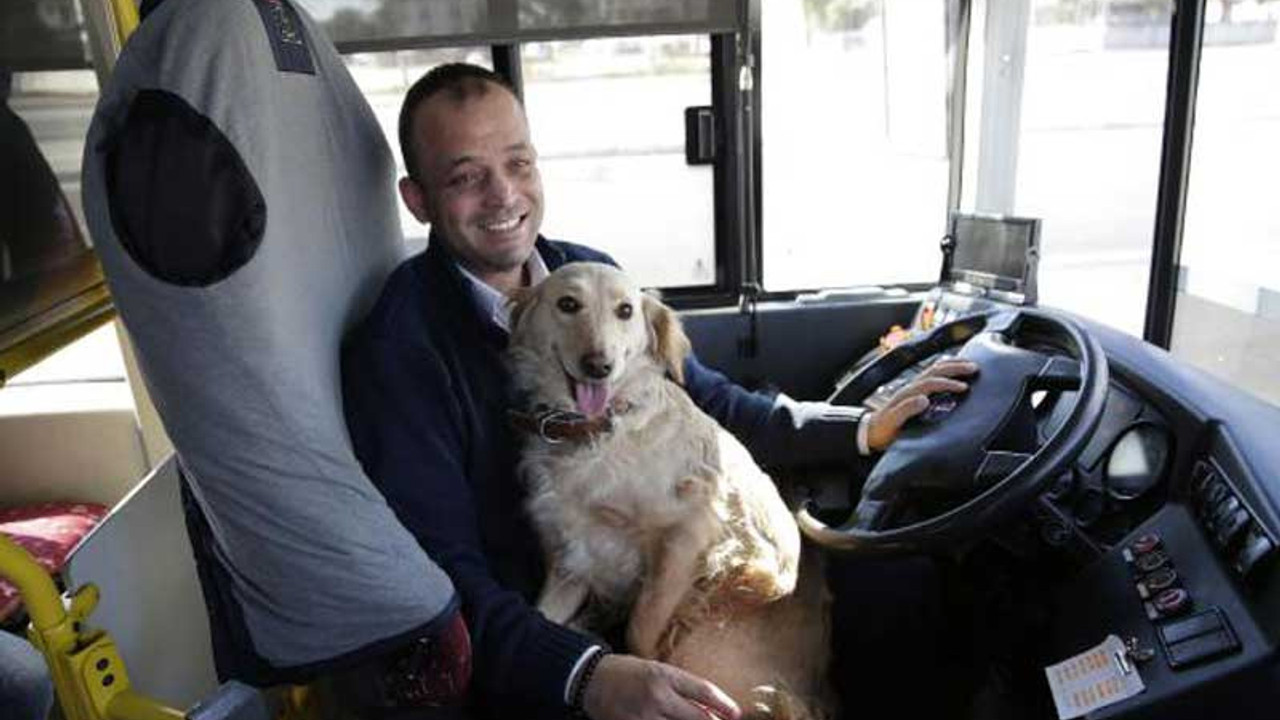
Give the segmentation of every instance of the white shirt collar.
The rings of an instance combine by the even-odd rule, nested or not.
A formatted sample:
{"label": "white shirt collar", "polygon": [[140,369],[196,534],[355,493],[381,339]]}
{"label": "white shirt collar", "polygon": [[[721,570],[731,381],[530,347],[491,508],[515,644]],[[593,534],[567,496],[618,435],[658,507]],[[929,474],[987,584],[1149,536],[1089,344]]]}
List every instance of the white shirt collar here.
{"label": "white shirt collar", "polygon": [[[472,294],[482,309],[487,312],[491,320],[505,331],[510,331],[510,313],[506,296],[481,280],[461,264],[455,261],[455,265],[469,282]],[[527,272],[530,287],[537,285],[549,275],[549,269],[535,248],[522,268]]]}

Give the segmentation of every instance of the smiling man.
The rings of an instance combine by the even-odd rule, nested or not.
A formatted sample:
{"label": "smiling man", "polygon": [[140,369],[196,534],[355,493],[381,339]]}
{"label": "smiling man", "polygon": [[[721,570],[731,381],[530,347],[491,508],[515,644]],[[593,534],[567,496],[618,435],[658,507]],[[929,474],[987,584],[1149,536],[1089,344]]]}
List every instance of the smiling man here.
{"label": "smiling man", "polygon": [[[469,711],[482,717],[565,718],[586,715],[595,720],[638,718],[737,718],[739,711],[725,694],[704,680],[665,664],[607,652],[603,641],[548,621],[533,607],[546,576],[538,539],[523,508],[525,492],[516,474],[518,444],[506,412],[515,404],[504,356],[510,325],[505,292],[540,282],[552,270],[571,261],[613,262],[603,253],[578,245],[547,240],[539,235],[543,211],[542,187],[523,106],[502,77],[480,67],[452,63],[430,71],[409,90],[400,113],[399,137],[408,175],[399,182],[402,199],[418,221],[432,225],[427,249],[395,269],[370,315],[349,337],[343,352],[344,407],[356,454],[399,518],[455,582],[473,640],[474,672]],[[684,368],[685,387],[692,400],[745,443],[762,465],[854,462],[862,449],[884,447],[906,419],[927,407],[924,393],[965,390],[966,384],[940,375],[968,373],[966,367],[945,365],[883,412],[865,415],[860,408],[838,408],[748,392],[690,357]]]}
{"label": "smiling man", "polygon": [[541,182],[523,108],[511,91],[493,81],[457,70],[458,80],[431,94],[432,84],[421,83],[407,96],[400,132],[408,174],[398,185],[404,202],[418,220],[432,226],[432,236],[447,243],[457,260],[480,281],[503,292],[529,282],[523,271],[532,254],[542,220],[543,202]]}

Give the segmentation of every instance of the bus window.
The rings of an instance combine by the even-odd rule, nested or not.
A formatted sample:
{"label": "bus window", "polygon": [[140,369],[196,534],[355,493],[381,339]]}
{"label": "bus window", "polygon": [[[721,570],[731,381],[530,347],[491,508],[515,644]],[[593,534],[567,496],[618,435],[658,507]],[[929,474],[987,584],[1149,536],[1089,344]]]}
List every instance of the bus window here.
{"label": "bus window", "polygon": [[762,4],[761,57],[762,216],[763,278],[767,290],[778,290],[933,280],[941,263],[937,245],[946,228],[949,170],[947,148],[948,6],[946,0],[911,2],[811,2],[781,1]]}
{"label": "bus window", "polygon": [[711,104],[710,39],[706,35],[616,38],[527,44],[521,47],[525,100],[547,198],[544,231],[548,236],[591,245],[607,250],[643,284],[667,287],[709,285],[715,282],[715,247],[713,167],[687,165],[684,150],[684,108]]}
{"label": "bus window", "polygon": [[974,5],[970,47],[963,209],[1042,218],[1042,255],[1039,269],[1040,301],[1047,305],[1069,309],[1141,337],[1146,304],[1163,132],[1170,14],[1141,9],[1152,3],[1079,3],[1066,0],[1035,0],[1009,3],[981,0]]}
{"label": "bus window", "polygon": [[1176,301],[1172,352],[1196,365],[1279,405],[1280,401],[1280,277],[1280,218],[1275,211],[1273,172],[1280,163],[1280,96],[1274,80],[1280,76],[1280,56],[1276,42],[1277,8],[1242,3],[1228,16],[1222,11],[1232,5],[1214,3],[1208,9],[1201,60],[1191,164],[1180,266],[1180,286]]}
{"label": "bus window", "polygon": [[[0,386],[14,380],[15,375],[61,344],[107,319],[109,300],[84,225],[80,183],[80,168],[86,133],[98,94],[97,78],[91,69],[69,68],[13,70],[0,56]],[[91,362],[79,370],[83,377],[99,377],[105,370]],[[38,58],[16,58],[13,65],[39,68]],[[47,59],[52,67],[65,59]]]}

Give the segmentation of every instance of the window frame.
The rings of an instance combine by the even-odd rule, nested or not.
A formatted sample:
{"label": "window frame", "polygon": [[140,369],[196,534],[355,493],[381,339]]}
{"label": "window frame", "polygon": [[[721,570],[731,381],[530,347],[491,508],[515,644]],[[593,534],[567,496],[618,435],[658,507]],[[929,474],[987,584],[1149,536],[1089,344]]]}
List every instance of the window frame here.
{"label": "window frame", "polygon": [[[807,290],[759,294],[760,280],[767,269],[762,266],[762,198],[760,98],[762,93],[760,0],[739,0],[736,18],[731,23],[709,22],[695,28],[683,23],[641,23],[530,30],[509,29],[483,33],[336,42],[340,54],[466,46],[489,46],[495,68],[511,79],[519,92],[523,89],[518,53],[520,44],[541,41],[706,33],[712,41],[712,103],[721,137],[720,156],[714,165],[714,234],[716,281],[713,285],[665,289],[668,299],[678,307],[725,306],[748,298],[787,299]],[[1157,210],[1152,240],[1152,262],[1144,339],[1165,349],[1169,345],[1175,309],[1176,284],[1187,189],[1200,53],[1207,0],[1175,0],[1171,33]],[[949,103],[950,120],[947,139],[951,166],[947,212],[957,210],[961,193],[966,70],[973,0],[953,0],[947,13],[956,23],[954,62]],[[85,0],[84,9],[92,43],[107,34],[106,0]],[[492,0],[490,10],[512,18],[519,9],[513,0]],[[101,76],[108,72],[116,53],[96,52],[93,64]],[[901,285],[908,290],[924,290],[934,283],[925,277],[921,282]],[[740,78],[751,78],[750,87],[740,87]]]}

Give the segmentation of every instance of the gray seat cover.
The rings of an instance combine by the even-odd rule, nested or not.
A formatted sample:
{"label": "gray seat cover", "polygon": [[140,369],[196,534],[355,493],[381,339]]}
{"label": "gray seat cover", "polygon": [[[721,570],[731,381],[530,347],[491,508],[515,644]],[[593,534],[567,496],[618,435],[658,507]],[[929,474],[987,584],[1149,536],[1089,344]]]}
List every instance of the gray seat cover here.
{"label": "gray seat cover", "polygon": [[[146,383],[212,530],[257,652],[278,668],[321,662],[428,624],[454,602],[451,583],[402,526],[361,469],[351,449],[341,410],[339,353],[342,334],[367,308],[402,253],[391,153],[374,117],[332,46],[304,13],[282,16],[279,0],[167,0],[139,27],[122,54],[100,101],[87,140],[83,176],[87,219],[120,315],[134,341]],[[261,241],[215,280],[175,283],[157,277],[120,241],[108,196],[107,153],[139,91],[159,89],[182,99],[225,137],[256,184],[267,209]],[[300,17],[315,73],[280,71],[259,5],[277,12],[288,41]],[[194,192],[186,205],[170,200],[161,211],[190,214],[190,224],[165,231],[181,251],[185,228],[203,227],[208,209],[204,192]],[[173,182],[199,185],[204,179],[174,175]]]}

